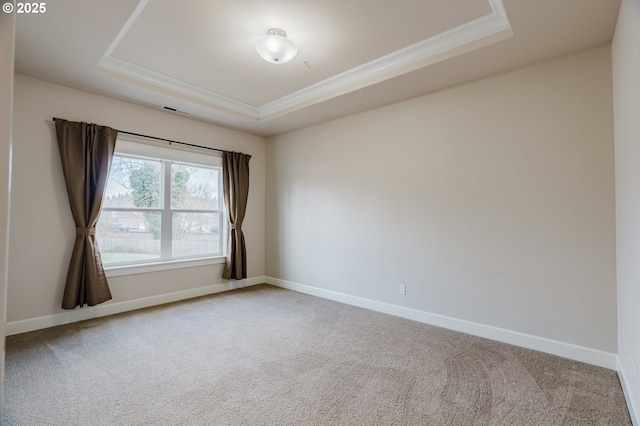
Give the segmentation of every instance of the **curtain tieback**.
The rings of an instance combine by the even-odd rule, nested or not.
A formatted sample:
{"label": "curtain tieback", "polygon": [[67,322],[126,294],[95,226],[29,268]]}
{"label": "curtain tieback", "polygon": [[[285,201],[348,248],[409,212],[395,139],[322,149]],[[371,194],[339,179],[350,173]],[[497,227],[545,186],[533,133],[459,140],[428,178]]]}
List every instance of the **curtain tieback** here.
{"label": "curtain tieback", "polygon": [[76,235],[85,236],[95,235],[96,230],[95,226],[94,228],[88,228],[76,227]]}
{"label": "curtain tieback", "polygon": [[230,230],[239,230],[240,228],[235,224],[230,224],[229,227]]}

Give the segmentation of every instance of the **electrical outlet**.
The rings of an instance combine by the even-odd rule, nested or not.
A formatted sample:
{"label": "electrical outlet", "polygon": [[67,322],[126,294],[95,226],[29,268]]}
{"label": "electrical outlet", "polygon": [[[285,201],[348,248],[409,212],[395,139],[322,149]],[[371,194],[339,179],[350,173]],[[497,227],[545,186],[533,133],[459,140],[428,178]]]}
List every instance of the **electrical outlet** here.
{"label": "electrical outlet", "polygon": [[399,294],[404,295],[406,294],[406,286],[404,285],[399,285]]}

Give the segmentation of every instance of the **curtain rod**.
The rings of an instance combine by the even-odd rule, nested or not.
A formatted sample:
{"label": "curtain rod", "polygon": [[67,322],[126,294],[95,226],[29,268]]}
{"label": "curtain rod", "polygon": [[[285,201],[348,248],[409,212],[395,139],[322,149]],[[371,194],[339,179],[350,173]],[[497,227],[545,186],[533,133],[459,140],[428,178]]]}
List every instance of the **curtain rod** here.
{"label": "curtain rod", "polygon": [[[210,147],[202,146],[200,145],[183,142],[152,136],[131,132],[119,130],[115,129],[120,133],[151,139],[166,142],[170,144],[177,144],[203,149],[215,151],[220,152],[224,152],[224,150]],[[59,118],[53,117],[54,123]]]}

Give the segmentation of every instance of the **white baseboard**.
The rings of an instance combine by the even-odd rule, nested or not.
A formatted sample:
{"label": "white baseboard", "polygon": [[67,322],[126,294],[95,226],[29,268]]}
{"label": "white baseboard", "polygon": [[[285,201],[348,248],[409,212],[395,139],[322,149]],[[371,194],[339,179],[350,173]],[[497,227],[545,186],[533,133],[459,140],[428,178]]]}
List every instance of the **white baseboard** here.
{"label": "white baseboard", "polygon": [[109,302],[100,305],[62,312],[61,313],[6,323],[5,330],[7,336],[37,330],[105,316],[168,303],[212,294],[249,286],[265,283],[266,277],[260,276],[242,280],[225,282],[192,289],[121,302]]}
{"label": "white baseboard", "polygon": [[619,360],[618,360],[617,364],[617,368],[618,376],[620,380],[621,386],[623,390],[629,411],[632,422],[634,426],[640,426],[640,420],[637,415],[640,414],[640,407],[636,406],[631,396],[631,392],[627,384],[631,382],[626,379],[625,375]]}
{"label": "white baseboard", "polygon": [[610,369],[616,371],[617,359],[616,354],[537,336],[441,315],[355,296],[288,281],[266,276],[266,283],[276,286],[376,311],[401,317],[473,335],[551,354]]}
{"label": "white baseboard", "polygon": [[88,307],[30,319],[8,322],[5,327],[6,335],[12,335],[124,312],[250,286],[265,283],[303,293],[421,322],[539,351],[615,370],[617,369],[617,358],[615,354],[545,338],[423,311],[328,290],[271,277],[260,276],[238,281],[232,281],[176,292],[121,302],[108,303],[92,307]]}

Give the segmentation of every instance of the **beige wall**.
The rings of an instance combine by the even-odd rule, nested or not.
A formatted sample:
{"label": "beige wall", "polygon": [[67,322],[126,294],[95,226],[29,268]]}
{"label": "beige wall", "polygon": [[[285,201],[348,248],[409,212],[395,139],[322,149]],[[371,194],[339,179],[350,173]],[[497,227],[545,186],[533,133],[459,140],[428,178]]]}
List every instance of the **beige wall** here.
{"label": "beige wall", "polygon": [[0,13],[0,20],[0,410],[2,409],[3,395],[5,347],[6,296],[7,282],[7,257],[9,210],[11,151],[12,116],[13,75],[14,55],[14,38],[15,14]]}
{"label": "beige wall", "polygon": [[[93,122],[124,130],[213,147],[244,152],[252,155],[250,192],[247,214],[243,227],[248,245],[248,277],[264,276],[264,267],[265,142],[262,138],[110,98],[16,74],[15,83],[13,183],[11,213],[12,217],[9,256],[8,322],[29,319],[63,312],[60,307],[69,258],[74,239],[74,225],[70,214],[52,119],[54,116],[70,120]],[[113,278],[109,280],[113,298],[109,303],[121,302],[191,289],[221,282],[222,265],[215,265]]]}
{"label": "beige wall", "polygon": [[[616,353],[615,224],[611,62],[610,46],[604,46],[418,98],[270,138],[267,149],[267,275],[274,278],[565,342],[612,353]],[[399,295],[398,284],[407,285],[407,296]]]}
{"label": "beige wall", "polygon": [[617,267],[618,313],[618,356],[619,368],[631,407],[635,413],[637,423],[640,413],[640,377],[634,377],[634,364],[640,364],[640,0],[623,0],[613,43],[613,67],[616,187]]}

